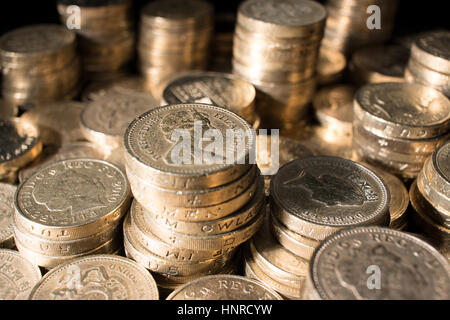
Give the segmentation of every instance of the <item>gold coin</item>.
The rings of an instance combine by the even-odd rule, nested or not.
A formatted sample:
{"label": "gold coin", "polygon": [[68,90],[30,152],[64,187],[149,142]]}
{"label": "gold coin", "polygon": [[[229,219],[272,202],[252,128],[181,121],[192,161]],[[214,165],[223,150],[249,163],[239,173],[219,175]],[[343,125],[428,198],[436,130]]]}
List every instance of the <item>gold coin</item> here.
{"label": "gold coin", "polygon": [[411,57],[425,66],[433,70],[450,75],[450,64],[449,45],[450,33],[447,31],[437,31],[422,34],[416,38],[411,48]]}
{"label": "gold coin", "polygon": [[17,187],[9,184],[4,183],[0,183],[0,248],[6,248],[10,249],[14,247],[13,224],[14,202],[14,197]]}
{"label": "gold coin", "polygon": [[128,209],[130,198],[130,189],[125,174],[113,164],[100,160],[86,158],[61,161],[46,167],[34,174],[19,186],[15,199],[15,213],[14,218],[16,225],[20,225],[21,229],[38,236],[49,240],[76,239],[87,237],[107,228],[121,219]]}
{"label": "gold coin", "polygon": [[40,269],[25,258],[18,252],[16,251],[4,249],[0,249],[0,277],[1,281],[0,300],[26,300],[28,297],[35,284],[37,284],[42,277]]}
{"label": "gold coin", "polygon": [[168,296],[166,300],[283,300],[275,291],[263,285],[259,282],[245,277],[232,275],[214,275],[212,276],[202,277],[186,284],[177,289]]}
{"label": "gold coin", "polygon": [[[34,288],[30,295],[30,300],[48,300],[57,299],[80,300],[158,300],[159,295],[155,281],[149,272],[134,262],[129,259],[110,255],[94,255],[87,257],[83,257],[64,264],[48,272]],[[95,280],[95,287],[91,286]]]}
{"label": "gold coin", "polygon": [[40,153],[42,149],[42,143],[39,135],[39,131],[37,127],[31,123],[23,119],[17,118],[9,118],[5,119],[0,119],[0,136],[2,137],[2,141],[0,145],[0,178],[18,170],[34,160]]}
{"label": "gold coin", "polygon": [[345,56],[339,51],[323,47],[321,47],[319,51],[319,55],[316,68],[317,74],[317,81],[319,85],[324,85],[332,83],[337,81],[340,79],[347,64],[347,60]]}

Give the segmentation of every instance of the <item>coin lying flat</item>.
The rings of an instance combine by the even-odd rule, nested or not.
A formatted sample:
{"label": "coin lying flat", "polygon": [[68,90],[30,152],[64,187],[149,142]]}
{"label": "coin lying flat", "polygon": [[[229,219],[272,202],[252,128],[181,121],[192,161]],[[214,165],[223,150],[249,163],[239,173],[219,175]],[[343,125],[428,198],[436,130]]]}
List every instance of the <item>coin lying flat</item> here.
{"label": "coin lying flat", "polygon": [[57,162],[41,170],[34,174],[19,186],[15,199],[15,223],[20,225],[26,231],[49,240],[66,239],[77,239],[90,236],[115,223],[123,216],[128,209],[130,197],[130,189],[125,174],[113,164],[101,160],[91,159],[77,159]]}
{"label": "coin lying flat", "polygon": [[110,255],[94,255],[73,260],[57,267],[48,272],[34,288],[30,295],[30,300],[158,300],[158,292],[156,284],[150,273],[138,264],[129,259]]}
{"label": "coin lying flat", "polygon": [[9,184],[0,183],[0,248],[14,248],[13,224],[14,202],[14,197],[17,187]]}
{"label": "coin lying flat", "polygon": [[35,284],[38,283],[42,276],[39,267],[33,264],[16,251],[4,249],[0,249],[0,300],[26,300],[28,297]]}
{"label": "coin lying flat", "polygon": [[[310,280],[312,297],[318,299],[386,299],[390,300],[403,299],[441,299],[446,300],[450,298],[450,266],[447,260],[429,244],[409,234],[394,230],[377,227],[363,227],[340,231],[323,242],[314,253],[310,263]],[[377,273],[379,277],[379,287],[375,279]]]}
{"label": "coin lying flat", "polygon": [[390,196],[389,191],[383,181],[372,171],[352,161],[336,157],[318,156],[295,160],[283,166],[271,182],[271,200],[274,216],[283,224],[290,229],[306,237],[321,240],[340,229],[365,225],[385,225],[389,223],[389,210]]}
{"label": "coin lying flat", "polygon": [[168,296],[166,300],[283,300],[277,293],[263,285],[259,282],[242,276],[226,275],[214,275],[201,278],[188,283],[177,289]]}

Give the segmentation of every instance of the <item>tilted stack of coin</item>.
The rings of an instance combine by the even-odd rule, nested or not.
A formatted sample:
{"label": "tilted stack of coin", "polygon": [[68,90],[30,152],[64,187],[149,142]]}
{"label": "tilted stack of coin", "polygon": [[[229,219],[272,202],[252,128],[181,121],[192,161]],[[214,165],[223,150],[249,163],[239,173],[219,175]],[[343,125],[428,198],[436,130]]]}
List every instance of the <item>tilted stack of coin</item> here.
{"label": "tilted stack of coin", "polygon": [[159,296],[158,290],[155,281],[149,272],[135,262],[129,259],[112,255],[101,254],[85,257],[81,257],[60,265],[51,270],[34,286],[29,296],[29,300],[158,300]]}
{"label": "tilted stack of coin", "polygon": [[432,88],[417,84],[407,83],[390,83],[369,84],[359,89],[355,95],[354,104],[353,143],[355,151],[360,158],[389,172],[407,179],[415,178],[421,169],[424,162],[438,146],[447,140],[449,136],[450,120],[450,102],[447,97],[440,92]]}
{"label": "tilted stack of coin", "polygon": [[31,261],[40,266],[47,268],[51,268],[60,263],[85,255],[117,252],[121,247],[121,219],[128,210],[130,202],[130,188],[125,173],[116,166],[105,161],[92,159],[75,159],[57,162],[39,170],[19,185],[15,196],[14,235],[16,246],[21,253]]}
{"label": "tilted stack of coin", "polygon": [[439,252],[426,242],[410,234],[395,230],[378,227],[360,227],[341,231],[327,238],[315,251],[311,259],[304,298],[312,300],[419,300],[423,299],[440,300],[450,300],[450,264]]}
{"label": "tilted stack of coin", "polygon": [[306,115],[308,105],[311,101],[315,90],[315,76],[320,44],[323,34],[326,16],[326,10],[321,4],[306,0],[291,0],[287,1],[267,0],[249,0],[242,3],[239,8],[233,46],[233,73],[254,84],[257,89],[257,110],[263,119],[263,127],[286,127],[297,126],[299,121]]}
{"label": "tilted stack of coin", "polygon": [[[62,24],[70,29],[75,31],[78,37],[78,45],[82,60],[83,70],[88,73],[100,73],[114,72],[124,68],[131,60],[134,56],[135,52],[135,34],[132,7],[132,0],[112,0],[90,1],[64,0],[58,0],[57,8],[59,13]],[[78,21],[76,18],[78,14]]]}
{"label": "tilted stack of coin", "polygon": [[164,80],[179,71],[196,70],[203,70],[207,67],[208,52],[214,25],[213,18],[213,6],[204,0],[159,0],[150,3],[141,10],[140,33],[138,43],[139,69],[151,87],[156,89]]}
{"label": "tilted stack of coin", "polygon": [[42,150],[42,142],[40,136],[38,127],[25,119],[17,118],[7,118],[5,119],[0,119],[0,134],[2,141],[0,144],[0,182],[6,182],[14,184],[17,179],[17,171],[29,164],[39,156]]}
{"label": "tilted stack of coin", "polygon": [[304,293],[308,262],[314,250],[325,238],[339,230],[358,226],[379,225],[389,225],[389,213],[390,193],[384,183],[375,173],[363,166],[352,161],[336,157],[316,156],[298,159],[285,164],[272,179],[270,191],[271,196],[270,221],[268,226],[277,241],[268,239],[267,235],[253,238],[254,248],[250,247],[251,255],[247,257],[247,270],[286,297],[299,299]]}
{"label": "tilted stack of coin", "polygon": [[162,93],[162,100],[161,105],[169,104],[190,103],[202,103],[211,104],[223,107],[235,112],[251,124],[255,129],[259,126],[260,120],[255,110],[255,102],[256,92],[253,85],[233,75],[224,73],[212,72],[189,72],[179,76],[176,76],[168,82]]}
{"label": "tilted stack of coin", "polygon": [[375,44],[380,44],[388,40],[392,32],[398,4],[398,0],[327,0],[326,7],[328,14],[326,25],[324,38],[322,43],[324,47],[332,48],[341,51],[347,55],[352,53],[354,50],[366,45]]}
{"label": "tilted stack of coin", "polygon": [[411,50],[411,54],[405,74],[405,78],[409,81],[418,83],[435,88],[443,93],[448,97],[450,97],[450,31],[435,31],[437,32],[424,33],[417,37],[412,46]]}
{"label": "tilted stack of coin", "polygon": [[[125,161],[127,174],[135,200],[129,217],[124,226],[126,254],[156,273],[160,287],[171,288],[206,274],[230,273],[237,264],[233,257],[237,247],[251,237],[262,223],[262,209],[264,201],[264,185],[256,166],[248,161],[250,151],[255,142],[249,124],[235,113],[220,107],[204,104],[179,104],[161,107],[145,113],[134,120],[129,126],[125,135]],[[212,131],[218,140],[232,133],[248,136],[238,146],[233,138],[214,150],[215,161],[208,162],[203,158],[207,143],[198,141],[208,130]],[[190,145],[183,152],[184,160],[176,150],[181,144]],[[181,142],[173,137],[179,134],[184,138]],[[230,152],[237,158],[229,158]]]}
{"label": "tilted stack of coin", "polygon": [[0,39],[0,53],[2,80],[2,95],[6,103],[16,106],[29,105],[36,105],[61,100],[70,100],[78,94],[79,89],[80,61],[76,54],[76,39],[73,33],[58,25],[43,24],[23,27],[5,33]]}
{"label": "tilted stack of coin", "polygon": [[410,54],[410,50],[400,45],[391,45],[389,46],[371,46],[360,49],[353,53],[349,67],[354,81],[360,85],[363,85],[368,83],[391,82],[406,82],[404,75],[406,66],[407,66]]}
{"label": "tilted stack of coin", "polygon": [[450,259],[450,141],[447,141],[433,152],[433,155],[427,159],[416,181],[411,185],[410,192],[411,203],[413,208],[413,219],[414,223],[431,241],[440,251]]}

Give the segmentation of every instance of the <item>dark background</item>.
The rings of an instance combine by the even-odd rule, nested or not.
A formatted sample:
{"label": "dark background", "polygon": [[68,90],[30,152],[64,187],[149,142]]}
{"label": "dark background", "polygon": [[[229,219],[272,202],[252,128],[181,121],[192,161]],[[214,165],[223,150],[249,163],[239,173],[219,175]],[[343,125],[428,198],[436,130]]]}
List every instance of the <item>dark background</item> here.
{"label": "dark background", "polygon": [[[419,1],[405,0],[400,0],[400,5],[398,10],[394,35],[401,35],[440,28],[448,28],[450,19],[446,4],[448,1],[440,0],[423,0]],[[33,0],[29,1],[13,0],[2,0],[0,6],[0,34],[15,28],[25,25],[40,23],[59,23],[55,0]],[[235,13],[240,0],[208,0],[215,5],[217,13]],[[148,0],[134,0],[137,13],[140,6],[148,2]],[[319,1],[323,3],[326,1]]]}

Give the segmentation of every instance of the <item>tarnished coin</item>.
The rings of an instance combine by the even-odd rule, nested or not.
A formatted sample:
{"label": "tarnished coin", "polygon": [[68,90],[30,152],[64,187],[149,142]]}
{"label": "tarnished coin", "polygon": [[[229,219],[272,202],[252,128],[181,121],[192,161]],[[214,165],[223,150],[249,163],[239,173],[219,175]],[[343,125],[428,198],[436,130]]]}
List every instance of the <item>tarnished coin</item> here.
{"label": "tarnished coin", "polygon": [[226,275],[214,275],[201,278],[188,283],[177,289],[168,296],[166,300],[282,300],[281,296],[259,282],[242,276]]}
{"label": "tarnished coin", "polygon": [[37,127],[28,121],[20,118],[9,118],[5,119],[0,119],[0,134],[1,138],[0,149],[0,178],[18,170],[32,161],[39,155],[42,149],[42,143],[39,135],[39,131]]}
{"label": "tarnished coin", "polygon": [[38,283],[42,276],[39,267],[33,264],[16,251],[4,249],[0,249],[0,300],[26,300],[34,286],[34,285]]}
{"label": "tarnished coin", "polygon": [[30,295],[30,300],[158,300],[159,295],[156,283],[150,273],[142,267],[130,259],[109,255],[94,255],[77,259],[64,264],[48,272],[34,288]]}
{"label": "tarnished coin", "polygon": [[85,108],[81,114],[81,124],[82,131],[86,139],[107,149],[113,149],[122,146],[124,133],[130,122],[139,115],[158,106],[151,103],[154,103],[153,99],[148,99],[147,97],[116,94],[106,96],[102,99],[90,102]]}
{"label": "tarnished coin", "polygon": [[[248,157],[250,150],[255,143],[250,125],[243,119],[234,113],[223,108],[211,105],[201,104],[177,104],[158,108],[147,112],[141,115],[130,124],[125,134],[125,162],[128,170],[149,183],[169,189],[181,189],[192,190],[216,187],[235,180],[250,168]],[[223,147],[211,153],[215,159],[212,163],[204,160],[203,153],[208,144],[198,140],[208,128],[217,135],[221,135],[224,140],[227,135],[235,134],[236,139],[229,139],[231,143],[223,142]],[[180,145],[189,146],[181,160]],[[174,142],[173,135],[178,136]]]}
{"label": "tarnished coin", "polygon": [[105,161],[85,158],[86,159],[64,160],[48,166],[35,173],[19,186],[15,199],[15,209],[14,221],[23,229],[33,234],[49,240],[76,239],[90,236],[103,230],[117,222],[125,213],[128,209],[130,198],[130,189],[125,174],[114,165]]}
{"label": "tarnished coin", "polygon": [[368,130],[379,136],[384,137],[414,139],[419,139],[432,138],[446,133],[450,127],[450,102],[445,95],[435,89],[417,84],[409,83],[380,83],[366,85],[358,90],[355,95],[354,110],[354,117]]}
{"label": "tarnished coin", "polygon": [[306,237],[317,240],[321,240],[340,229],[365,225],[387,225],[389,221],[389,210],[390,196],[389,191],[384,183],[377,175],[367,168],[352,161],[336,157],[318,156],[295,160],[283,166],[271,182],[271,199],[273,214],[279,221],[290,229]]}
{"label": "tarnished coin", "polygon": [[435,249],[427,243],[409,234],[390,229],[377,227],[361,227],[356,229],[343,230],[330,237],[317,248],[310,262],[310,273],[311,295],[318,299],[373,299],[378,300],[385,299],[389,300],[406,299],[439,299],[448,300],[450,296],[450,266],[447,260]]}
{"label": "tarnished coin", "polygon": [[163,92],[162,97],[165,104],[194,103],[202,103],[211,104],[224,107],[238,114],[251,123],[254,121],[254,103],[256,92],[253,85],[233,75],[223,73],[207,72],[194,72],[180,76],[169,82]]}
{"label": "tarnished coin", "polygon": [[321,47],[319,51],[319,55],[316,68],[317,74],[317,83],[320,85],[324,85],[332,83],[337,81],[340,79],[347,64],[347,60],[344,54],[337,50]]}
{"label": "tarnished coin", "polygon": [[0,183],[0,248],[14,248],[13,224],[14,204],[14,197],[17,187],[9,184]]}
{"label": "tarnished coin", "polygon": [[450,74],[450,31],[436,31],[422,34],[416,38],[411,48],[411,56],[425,66],[436,71],[447,74]]}
{"label": "tarnished coin", "polygon": [[41,138],[43,145],[62,145],[71,142],[85,140],[81,132],[80,115],[83,109],[83,104],[73,101],[67,101],[38,107],[26,112],[20,117],[27,120],[35,125],[39,128]]}

